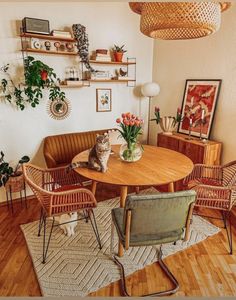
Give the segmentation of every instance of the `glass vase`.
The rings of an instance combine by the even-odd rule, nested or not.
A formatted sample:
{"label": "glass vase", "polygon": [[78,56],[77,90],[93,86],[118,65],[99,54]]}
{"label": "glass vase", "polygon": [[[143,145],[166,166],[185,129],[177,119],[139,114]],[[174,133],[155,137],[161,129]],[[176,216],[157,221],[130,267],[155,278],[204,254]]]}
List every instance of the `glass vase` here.
{"label": "glass vase", "polygon": [[142,154],[143,150],[141,144],[137,142],[138,143],[126,143],[121,145],[119,154],[121,159],[124,161],[129,162],[135,162],[139,160],[142,156]]}

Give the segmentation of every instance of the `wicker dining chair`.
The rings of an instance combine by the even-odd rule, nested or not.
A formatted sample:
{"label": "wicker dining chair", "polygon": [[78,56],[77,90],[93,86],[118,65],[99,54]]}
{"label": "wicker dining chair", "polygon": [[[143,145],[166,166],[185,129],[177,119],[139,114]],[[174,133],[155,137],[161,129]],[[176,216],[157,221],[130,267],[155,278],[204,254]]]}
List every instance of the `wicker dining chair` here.
{"label": "wicker dining chair", "polygon": [[[221,220],[223,220],[224,224],[224,228],[226,229],[228,241],[231,255],[233,252],[232,234],[231,225],[231,211],[232,207],[236,204],[236,161],[231,162],[221,166],[212,166],[201,164],[196,164],[191,174],[187,176],[184,180],[184,184],[185,188],[195,190],[197,195],[195,206],[198,207],[202,207],[221,211],[222,216]],[[227,226],[227,220],[229,225]]]}
{"label": "wicker dining chair", "polygon": [[[85,219],[86,222],[90,221],[100,249],[102,248],[99,234],[93,210],[97,205],[96,199],[91,191],[82,187],[78,183],[73,172],[67,172],[65,167],[47,169],[43,169],[30,164],[23,164],[23,173],[26,181],[34,193],[41,205],[41,213],[39,223],[38,236],[40,236],[42,227],[43,227],[43,258],[42,262],[45,263],[50,242],[53,228],[55,226],[61,225],[69,222],[59,224],[55,224],[55,217],[60,215],[78,211],[83,211],[83,216],[77,220]],[[52,223],[47,243],[46,240],[46,232],[47,218],[52,216]]]}
{"label": "wicker dining chair", "polygon": [[118,257],[123,256],[123,251],[129,249],[129,247],[143,246],[160,245],[160,249],[156,250],[158,254],[157,258],[160,266],[172,283],[174,287],[168,290],[142,296],[165,296],[175,293],[179,287],[179,283],[162,259],[162,254],[161,245],[167,243],[175,243],[179,240],[188,240],[190,231],[190,226],[192,213],[196,195],[195,191],[180,191],[182,192],[170,193],[160,193],[153,195],[144,195],[128,196],[126,201],[125,208],[118,208],[112,209],[111,246],[111,256],[114,262],[119,266],[121,273],[121,285],[122,291],[125,296],[130,296],[127,291],[124,267],[114,254],[113,248],[114,240],[114,228],[116,228],[119,240]]}

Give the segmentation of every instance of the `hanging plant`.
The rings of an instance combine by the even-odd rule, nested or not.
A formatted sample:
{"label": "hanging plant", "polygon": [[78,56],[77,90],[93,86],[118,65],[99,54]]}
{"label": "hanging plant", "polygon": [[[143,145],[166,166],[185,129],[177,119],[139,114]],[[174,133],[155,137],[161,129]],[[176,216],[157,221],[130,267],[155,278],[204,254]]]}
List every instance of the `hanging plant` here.
{"label": "hanging plant", "polygon": [[34,57],[29,56],[24,59],[25,74],[25,84],[15,85],[8,71],[9,69],[9,63],[0,69],[8,77],[1,80],[1,85],[3,96],[8,102],[13,103],[21,110],[24,110],[27,104],[29,104],[33,107],[37,106],[43,97],[43,92],[42,92],[45,88],[49,89],[49,99],[53,101],[57,99],[64,101],[65,97],[65,93],[61,91],[60,87],[58,85],[60,81],[57,77],[53,69],[39,60],[35,60]]}

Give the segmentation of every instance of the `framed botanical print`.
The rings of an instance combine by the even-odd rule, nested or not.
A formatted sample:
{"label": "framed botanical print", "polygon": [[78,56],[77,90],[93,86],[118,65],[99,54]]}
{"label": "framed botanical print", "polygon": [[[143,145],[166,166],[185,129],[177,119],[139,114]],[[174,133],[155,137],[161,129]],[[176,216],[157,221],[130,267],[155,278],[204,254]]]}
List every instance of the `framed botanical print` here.
{"label": "framed botanical print", "polygon": [[96,89],[96,111],[99,112],[107,112],[111,111],[112,105],[112,90],[110,89]]}
{"label": "framed botanical print", "polygon": [[188,134],[189,132],[189,128],[191,125],[191,135],[198,137],[201,135],[202,138],[208,139],[210,135],[215,113],[216,106],[220,91],[221,85],[222,80],[218,79],[206,79],[194,80],[188,79],[186,81],[185,88],[182,105],[181,116],[183,121],[179,124],[178,131],[179,133]]}

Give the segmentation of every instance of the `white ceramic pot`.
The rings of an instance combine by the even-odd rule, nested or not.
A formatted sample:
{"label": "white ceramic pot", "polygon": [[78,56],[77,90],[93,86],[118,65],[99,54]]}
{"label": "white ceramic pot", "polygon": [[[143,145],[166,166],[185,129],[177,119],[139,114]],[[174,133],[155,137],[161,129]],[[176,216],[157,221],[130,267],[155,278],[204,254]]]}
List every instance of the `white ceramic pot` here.
{"label": "white ceramic pot", "polygon": [[160,120],[160,126],[163,131],[163,134],[168,135],[172,135],[176,128],[177,123],[175,121],[173,117],[162,117]]}

